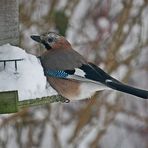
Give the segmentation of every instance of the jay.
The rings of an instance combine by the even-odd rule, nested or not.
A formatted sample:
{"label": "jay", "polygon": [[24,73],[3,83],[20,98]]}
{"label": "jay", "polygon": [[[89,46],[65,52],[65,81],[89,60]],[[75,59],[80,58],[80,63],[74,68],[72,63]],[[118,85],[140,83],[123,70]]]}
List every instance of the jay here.
{"label": "jay", "polygon": [[112,89],[133,95],[144,99],[148,99],[148,91],[132,87],[122,83],[109,75],[97,66],[95,64],[87,62],[84,58],[84,57],[74,50],[73,49],[70,43],[62,36],[54,32],[49,32],[38,36],[40,35],[32,35],[31,38],[37,42],[38,42],[44,45],[47,51],[43,53],[40,57],[41,64],[43,67],[45,76],[46,76],[49,83],[62,97],[66,98],[71,101],[74,100],[79,100],[91,97],[96,91],[108,89]]}

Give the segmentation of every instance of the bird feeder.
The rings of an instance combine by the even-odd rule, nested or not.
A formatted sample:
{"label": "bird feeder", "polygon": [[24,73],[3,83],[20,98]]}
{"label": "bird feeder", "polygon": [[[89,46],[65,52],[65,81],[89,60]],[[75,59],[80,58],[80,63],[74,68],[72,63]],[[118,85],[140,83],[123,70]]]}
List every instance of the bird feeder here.
{"label": "bird feeder", "polygon": [[[18,92],[17,90],[12,90],[10,91],[4,91],[0,92],[0,114],[10,113],[14,113],[19,111],[21,109],[27,107],[35,106],[39,105],[43,105],[48,103],[59,102],[59,101],[62,102],[68,103],[69,101],[65,98],[61,97],[63,96],[57,95],[50,96],[39,98],[26,99],[22,101],[19,101],[19,97]],[[18,65],[17,67],[18,62],[22,61],[23,60],[25,59],[10,59],[6,60],[0,60],[3,64],[3,67],[5,71],[8,62],[13,62],[14,64],[14,69],[15,73],[13,74],[18,74]]]}
{"label": "bird feeder", "polygon": [[[0,6],[1,15],[0,16],[0,32],[1,36],[0,41],[0,45],[5,45],[3,44],[9,43],[13,45],[19,45],[19,4],[18,0],[12,0],[14,1],[6,0],[2,0]],[[30,106],[37,105],[54,102],[55,99],[57,101],[58,96],[54,97],[55,96],[49,97],[39,98],[21,101],[19,101],[18,91],[17,90],[13,90],[11,91],[4,91],[0,92],[0,114],[5,113],[11,113],[16,112],[21,108]],[[3,68],[5,69],[7,65],[8,62],[10,62],[14,63],[15,73],[15,74],[19,73],[17,71],[18,65],[16,64],[24,59],[3,59],[5,60],[0,59],[0,63],[3,63]]]}
{"label": "bird feeder", "polygon": [[[39,98],[23,100],[24,101],[19,101],[19,97],[18,92],[17,90],[14,90],[10,91],[4,91],[0,92],[0,114],[13,113],[18,112],[19,110],[19,109],[32,106],[42,105],[47,103],[60,102],[58,101],[62,102],[66,102],[65,98],[64,98],[60,96],[54,95],[55,96],[50,96]],[[24,59],[10,59],[12,60],[8,59],[10,60],[0,60],[3,64],[3,68],[5,69],[7,65],[8,62],[14,62],[15,75],[16,74],[18,74],[17,69],[18,71],[18,68],[17,63],[23,60]]]}
{"label": "bird feeder", "polygon": [[[18,104],[17,106],[18,100],[18,92],[17,90],[14,90],[10,91],[6,91],[0,92],[0,113],[8,113],[17,112],[18,110]],[[8,62],[12,62],[14,63],[15,73],[17,73],[18,65],[17,67],[18,62],[23,60],[25,59],[9,59],[7,60],[0,60],[0,63],[3,63],[3,68],[5,69],[7,65]]]}

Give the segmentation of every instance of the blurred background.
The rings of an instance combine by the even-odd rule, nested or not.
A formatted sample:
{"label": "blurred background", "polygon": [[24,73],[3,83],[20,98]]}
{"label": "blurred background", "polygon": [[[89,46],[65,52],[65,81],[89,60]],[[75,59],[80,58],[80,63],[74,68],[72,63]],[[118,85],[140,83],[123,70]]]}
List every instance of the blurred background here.
{"label": "blurred background", "polygon": [[[84,56],[87,60],[96,64],[116,78],[128,84],[148,90],[148,4],[148,0],[70,0],[19,0],[20,38],[20,46],[29,53],[36,55],[40,55],[44,50],[37,44],[30,39],[30,35],[43,33],[49,31],[57,31],[68,39],[72,45],[74,49]],[[104,91],[96,93],[91,99],[81,101],[71,102],[68,104],[57,103],[25,109],[16,114],[1,116],[0,119],[0,148],[8,148],[12,147],[19,148],[98,148],[148,148],[148,101],[129,95],[113,91]]]}

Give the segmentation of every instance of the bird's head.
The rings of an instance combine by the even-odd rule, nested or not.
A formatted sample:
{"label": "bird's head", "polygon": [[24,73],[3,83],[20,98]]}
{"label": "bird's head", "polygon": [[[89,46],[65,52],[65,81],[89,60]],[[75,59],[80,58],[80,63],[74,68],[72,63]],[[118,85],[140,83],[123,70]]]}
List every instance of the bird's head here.
{"label": "bird's head", "polygon": [[47,32],[49,33],[45,33],[40,35],[31,35],[31,38],[35,41],[40,43],[44,45],[47,50],[54,49],[60,49],[64,48],[62,49],[70,48],[71,46],[69,42],[62,36],[54,32]]}

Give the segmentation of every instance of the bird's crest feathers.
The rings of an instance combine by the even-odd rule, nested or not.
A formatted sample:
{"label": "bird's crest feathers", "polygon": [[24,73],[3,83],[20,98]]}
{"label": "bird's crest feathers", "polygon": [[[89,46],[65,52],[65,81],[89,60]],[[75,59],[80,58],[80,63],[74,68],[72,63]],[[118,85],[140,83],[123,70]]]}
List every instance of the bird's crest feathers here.
{"label": "bird's crest feathers", "polygon": [[54,32],[50,32],[42,34],[40,36],[36,35],[32,35],[31,38],[37,42],[38,42],[44,45],[47,50],[54,49],[69,49],[71,48],[71,44],[62,36]]}

